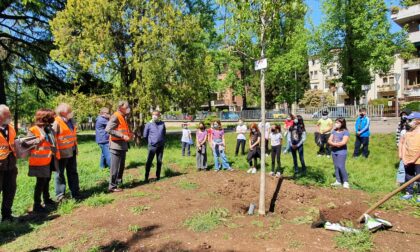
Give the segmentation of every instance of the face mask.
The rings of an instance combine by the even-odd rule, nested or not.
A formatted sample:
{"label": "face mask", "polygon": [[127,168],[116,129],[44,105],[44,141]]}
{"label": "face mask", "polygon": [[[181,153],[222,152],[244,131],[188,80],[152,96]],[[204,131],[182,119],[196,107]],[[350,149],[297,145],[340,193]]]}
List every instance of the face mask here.
{"label": "face mask", "polygon": [[256,132],[256,129],[252,129],[252,132]]}
{"label": "face mask", "polygon": [[274,132],[277,130],[273,129],[271,131],[272,133],[276,133]]}
{"label": "face mask", "polygon": [[322,116],[322,119],[326,120],[328,117],[329,116]]}
{"label": "face mask", "polygon": [[361,112],[360,117],[364,117],[364,113],[363,115]]}
{"label": "face mask", "polygon": [[298,123],[298,119],[295,119],[294,122],[296,125]]}
{"label": "face mask", "polygon": [[289,117],[288,116],[286,120],[290,121],[292,119]]}
{"label": "face mask", "polygon": [[152,120],[154,121],[156,121],[160,118],[156,115],[152,115]]}
{"label": "face mask", "polygon": [[341,124],[339,123],[335,123],[335,129],[340,129],[341,128]]}
{"label": "face mask", "polygon": [[219,127],[219,125],[218,124],[214,124],[213,127],[213,128],[218,129]]}
{"label": "face mask", "polygon": [[404,120],[406,120],[407,116],[405,115],[403,115],[402,118]]}

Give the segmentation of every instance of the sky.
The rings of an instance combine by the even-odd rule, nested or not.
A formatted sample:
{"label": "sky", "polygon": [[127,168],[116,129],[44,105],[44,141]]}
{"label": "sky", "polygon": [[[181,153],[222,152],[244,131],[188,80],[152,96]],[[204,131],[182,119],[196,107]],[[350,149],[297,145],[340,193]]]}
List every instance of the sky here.
{"label": "sky", "polygon": [[[323,14],[322,13],[321,6],[322,0],[305,0],[307,4],[309,7],[309,13],[308,17],[311,18],[314,25],[317,26],[321,23],[322,18]],[[391,24],[391,32],[396,32],[402,29],[392,21],[389,15],[388,19]],[[399,0],[385,0],[386,3],[388,7],[394,6],[398,6],[399,4]]]}

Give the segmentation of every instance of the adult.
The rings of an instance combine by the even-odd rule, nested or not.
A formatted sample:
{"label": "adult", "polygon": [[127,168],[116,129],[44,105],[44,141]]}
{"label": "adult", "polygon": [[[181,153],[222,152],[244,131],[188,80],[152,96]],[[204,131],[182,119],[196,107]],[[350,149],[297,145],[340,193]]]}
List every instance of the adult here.
{"label": "adult", "polygon": [[[302,116],[298,115],[294,120],[294,125],[289,128],[288,140],[289,144],[289,149],[291,150],[293,159],[294,167],[294,177],[296,177],[301,174],[306,176],[306,167],[304,159],[304,151],[303,147],[304,143],[306,140],[306,131],[304,123]],[[299,171],[297,157],[297,153],[299,154],[299,158],[302,166],[302,172]]]}
{"label": "adult", "polygon": [[148,154],[146,164],[145,178],[145,182],[149,182],[149,175],[153,160],[155,156],[157,157],[156,180],[160,179],[161,170],[163,159],[164,148],[166,133],[166,127],[164,122],[160,120],[160,111],[152,111],[152,120],[148,123],[147,123],[145,127],[143,136],[148,142]]}
{"label": "adult", "polygon": [[265,150],[266,156],[268,156],[269,150],[269,134],[271,127],[270,123],[267,120],[264,126],[262,122],[262,120],[258,125],[259,130],[261,133],[264,129],[265,146]]}
{"label": "adult", "polygon": [[203,122],[200,122],[198,128],[196,132],[196,160],[196,165],[198,170],[206,170],[207,168],[207,133],[205,125]]}
{"label": "adult", "polygon": [[[281,175],[281,170],[280,172],[281,167],[281,163],[280,158],[281,154],[282,138],[281,128],[280,125],[273,125],[271,129],[270,135],[271,149],[272,149],[271,154],[271,158],[272,162],[271,171],[269,174],[270,176],[274,176],[274,175],[279,178]],[[276,166],[276,162],[277,162],[277,166]],[[276,167],[276,171],[275,169],[275,165]]]}
{"label": "adult", "polygon": [[100,169],[103,169],[111,166],[111,157],[109,149],[109,135],[105,130],[106,127],[109,121],[110,115],[109,109],[105,107],[104,107],[100,109],[100,113],[96,119],[95,128],[95,139],[101,150],[100,163]]}
{"label": "adult", "polygon": [[62,103],[57,106],[55,120],[52,127],[57,136],[57,147],[60,157],[58,170],[55,175],[55,190],[57,201],[61,202],[64,198],[66,189],[66,183],[65,172],[67,175],[68,185],[71,193],[71,197],[77,199],[81,198],[79,183],[79,178],[77,170],[77,162],[76,158],[77,154],[77,140],[76,131],[77,129],[76,124],[73,118],[72,108],[67,103]]}
{"label": "adult", "polygon": [[[410,128],[407,116],[411,113],[407,110],[400,112],[400,121],[396,130],[396,142],[398,149],[400,145],[400,140]],[[399,186],[405,182],[405,168],[402,159],[400,159],[400,161],[396,176],[396,182],[397,186]]]}
{"label": "adult", "polygon": [[11,114],[9,108],[5,105],[1,104],[0,107],[0,190],[2,193],[2,205],[1,207],[2,221],[13,221],[14,219],[12,215],[12,207],[16,191],[16,181],[18,170],[17,172],[16,159],[16,154],[14,141],[16,136],[16,133],[12,124],[11,123]]}
{"label": "adult", "polygon": [[216,120],[218,121],[213,122],[213,126],[211,138],[211,144],[213,152],[214,162],[214,168],[216,172],[220,171],[219,157],[221,160],[222,164],[222,168],[227,170],[229,171],[233,171],[233,169],[231,168],[226,155],[226,146],[224,130],[223,129],[220,120]]}
{"label": "adult", "polygon": [[[54,122],[55,113],[50,109],[43,108],[38,110],[35,115],[35,121],[34,126],[29,129],[28,136],[35,136],[36,138],[24,142],[24,145],[28,146],[37,146],[31,149],[29,159],[29,168],[28,175],[31,177],[36,177],[36,182],[34,192],[34,200],[33,211],[42,213],[47,211],[45,207],[50,207],[55,205],[55,202],[50,198],[49,187],[52,172],[57,170],[60,157],[60,153],[57,149],[56,140],[56,134],[51,126]],[[44,205],[41,204],[41,194],[43,198]]]}
{"label": "adult", "polygon": [[238,156],[239,151],[241,148],[241,154],[244,155],[245,153],[246,136],[245,135],[247,131],[247,127],[244,123],[242,119],[240,119],[236,128],[237,139],[235,151],[235,156]]}
{"label": "adult", "polygon": [[250,127],[249,149],[247,159],[250,168],[248,169],[247,173],[250,173],[255,174],[257,171],[257,164],[258,158],[262,157],[261,156],[261,151],[260,147],[261,141],[261,134],[258,127],[256,123],[253,123]]}
{"label": "adult", "polygon": [[367,117],[365,108],[361,108],[359,111],[359,115],[357,119],[355,124],[356,140],[354,150],[353,157],[358,157],[360,154],[360,150],[362,147],[362,155],[366,158],[367,158],[369,154],[369,150],[368,148],[369,144],[370,130],[370,121],[369,117]]}
{"label": "adult", "polygon": [[[406,181],[410,180],[417,175],[420,174],[420,112],[412,112],[407,118],[409,121],[410,130],[402,137],[400,145],[400,157],[403,161],[405,167]],[[407,187],[405,195],[400,198],[404,200],[409,200],[413,198],[414,189],[413,187],[413,183]],[[418,193],[416,202],[420,204],[420,195]],[[420,182],[420,180],[417,181]]]}
{"label": "adult", "polygon": [[108,189],[109,192],[121,192],[122,188],[117,187],[122,185],[123,179],[123,175],[125,167],[126,154],[128,150],[128,143],[132,137],[128,124],[125,117],[129,114],[129,103],[126,101],[119,101],[117,111],[110,117],[109,121],[106,126],[105,131],[110,135],[109,142],[109,148],[111,156],[110,171],[110,177]]}
{"label": "adult", "polygon": [[331,146],[332,152],[332,156],[335,169],[335,173],[336,181],[331,186],[343,186],[343,188],[349,189],[348,176],[346,169],[347,148],[347,144],[349,140],[350,135],[347,129],[346,123],[346,119],[342,118],[337,118],[335,122],[334,129],[328,140],[328,144]]}
{"label": "adult", "polygon": [[321,119],[319,119],[316,125],[317,129],[317,133],[318,131],[320,135],[319,147],[318,156],[326,155],[330,158],[331,152],[328,143],[331,132],[333,128],[333,124],[332,120],[328,117],[328,111],[324,111],[323,110]]}

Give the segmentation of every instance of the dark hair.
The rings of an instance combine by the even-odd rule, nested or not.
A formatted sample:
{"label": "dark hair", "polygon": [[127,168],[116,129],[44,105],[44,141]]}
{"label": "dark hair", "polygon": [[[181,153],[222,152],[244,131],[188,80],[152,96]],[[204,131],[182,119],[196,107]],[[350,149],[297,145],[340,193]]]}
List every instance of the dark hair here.
{"label": "dark hair", "polygon": [[42,108],[35,112],[35,125],[40,126],[46,126],[52,124],[54,121],[55,116],[55,112],[52,109]]}
{"label": "dark hair", "polygon": [[220,120],[216,120],[212,123],[214,124],[215,123],[217,123],[221,129],[222,127],[222,125]]}
{"label": "dark hair", "polygon": [[326,110],[324,110],[323,112],[322,110],[322,115],[325,116],[326,116],[330,113]]}
{"label": "dark hair", "polygon": [[360,107],[359,112],[366,112],[366,108],[361,108]]}
{"label": "dark hair", "polygon": [[340,123],[341,125],[340,130],[347,130],[346,122],[345,118],[341,117],[340,117],[335,120],[335,121]]}
{"label": "dark hair", "polygon": [[252,123],[250,127],[250,136],[252,136],[253,132],[252,133],[252,129],[256,129],[256,132],[259,132],[259,129],[257,124],[256,123]]}
{"label": "dark hair", "polygon": [[281,126],[278,124],[277,124],[272,125],[275,127],[275,130],[279,130],[277,131],[281,133]]}
{"label": "dark hair", "polygon": [[291,113],[288,114],[292,121],[293,120],[295,119],[295,116]]}
{"label": "dark hair", "polygon": [[203,128],[205,131],[206,127],[206,126],[204,122],[202,121],[200,121],[198,125],[200,127],[201,124],[205,127]]}
{"label": "dark hair", "polygon": [[306,131],[305,128],[303,117],[301,115],[297,115],[296,117],[298,120],[297,126],[301,128],[303,130],[301,131]]}

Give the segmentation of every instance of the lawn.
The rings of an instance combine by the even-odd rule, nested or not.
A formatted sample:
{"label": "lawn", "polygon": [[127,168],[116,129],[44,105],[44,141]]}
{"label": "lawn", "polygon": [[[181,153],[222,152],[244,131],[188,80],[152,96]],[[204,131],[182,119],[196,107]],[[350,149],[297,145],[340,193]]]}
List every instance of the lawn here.
{"label": "lawn", "polygon": [[[381,195],[394,189],[396,168],[398,162],[395,143],[393,134],[387,135],[373,135],[371,139],[371,154],[368,159],[360,158],[356,159],[348,158],[347,167],[349,174],[351,187],[377,195]],[[79,147],[78,166],[81,190],[91,197],[81,202],[69,200],[59,206],[56,213],[60,215],[71,213],[73,209],[83,205],[96,207],[114,202],[113,195],[105,194],[109,174],[108,170],[99,170],[99,148],[94,141],[94,136],[84,135],[79,137]],[[308,167],[308,176],[297,179],[297,183],[326,187],[335,181],[332,160],[325,157],[316,157],[317,148],[314,142],[313,134],[309,134],[305,147],[305,160]],[[164,178],[172,176],[174,168],[178,171],[185,173],[195,172],[195,157],[181,157],[180,135],[169,135],[164,155]],[[18,188],[13,209],[14,216],[24,216],[30,209],[33,203],[33,191],[35,179],[27,176],[27,161],[19,160]],[[131,148],[128,153],[126,165],[128,169],[137,169],[136,175],[129,175],[124,177],[124,186],[131,187],[139,185],[144,177],[144,167],[147,152],[146,145],[138,148]],[[0,224],[0,244],[4,244],[12,240],[14,236],[19,236],[29,232],[36,231],[40,226],[49,225],[47,220],[15,224]],[[234,133],[227,133],[227,157],[235,170],[247,171],[248,165],[245,156],[234,157],[234,150],[236,141]],[[290,154],[282,155],[282,165],[283,173],[288,176],[293,174],[292,159]],[[178,184],[181,189],[190,190],[196,188],[196,184],[181,180]],[[402,205],[398,200],[394,200],[386,207],[391,208],[398,208]],[[140,214],[148,209],[146,205],[145,208],[133,208],[134,212]],[[352,152],[355,137],[352,137],[349,145],[350,153]],[[267,159],[267,172],[270,168],[271,158]],[[53,181],[50,185],[51,194],[54,195]],[[214,164],[212,158],[209,154],[210,165]]]}

